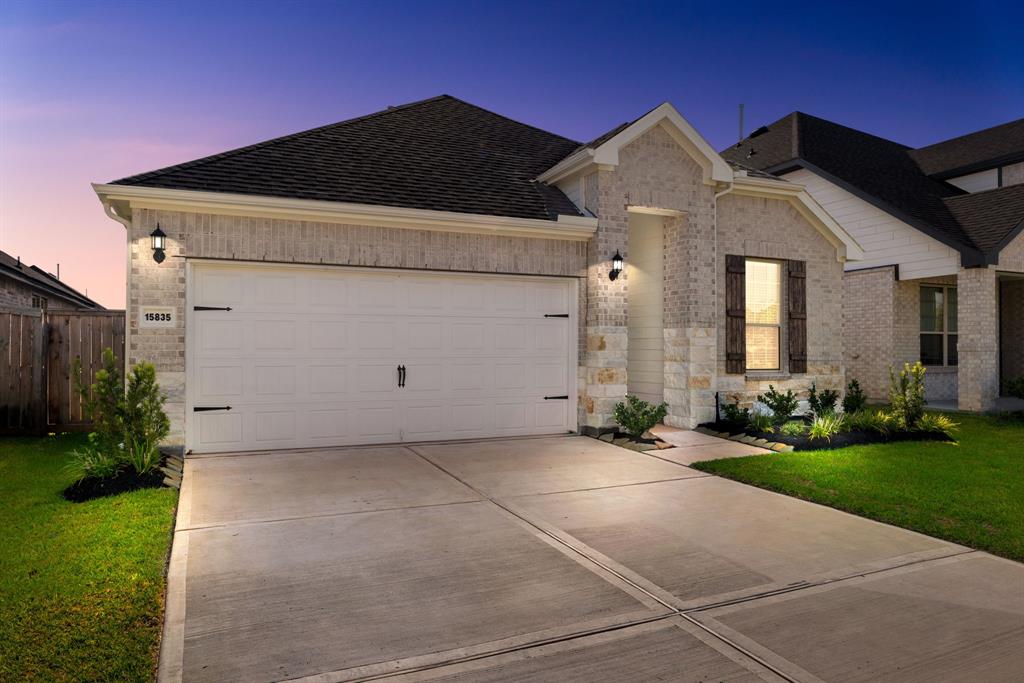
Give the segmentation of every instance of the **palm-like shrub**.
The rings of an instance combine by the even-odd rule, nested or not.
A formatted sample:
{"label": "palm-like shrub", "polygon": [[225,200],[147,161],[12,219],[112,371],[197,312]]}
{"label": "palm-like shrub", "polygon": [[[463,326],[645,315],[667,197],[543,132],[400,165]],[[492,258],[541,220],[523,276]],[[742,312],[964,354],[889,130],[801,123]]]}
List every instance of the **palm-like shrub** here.
{"label": "palm-like shrub", "polygon": [[819,416],[815,418],[808,428],[808,435],[811,441],[820,440],[830,441],[832,436],[842,431],[844,424],[843,417],[831,413]]}
{"label": "palm-like shrub", "polygon": [[949,416],[933,413],[926,413],[918,420],[916,429],[923,432],[929,432],[942,433],[947,437],[952,438],[953,434],[957,431],[959,424],[954,422]]}

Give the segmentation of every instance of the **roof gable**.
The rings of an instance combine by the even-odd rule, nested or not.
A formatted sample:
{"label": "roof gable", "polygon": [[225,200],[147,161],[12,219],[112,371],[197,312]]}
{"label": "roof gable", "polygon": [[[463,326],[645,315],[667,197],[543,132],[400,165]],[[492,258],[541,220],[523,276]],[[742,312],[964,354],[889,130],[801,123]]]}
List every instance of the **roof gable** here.
{"label": "roof gable", "polygon": [[111,183],[119,185],[279,197],[535,219],[556,220],[559,215],[581,215],[559,189],[541,185],[534,177],[579,146],[578,142],[512,120],[450,96],[436,97],[123,179]]}
{"label": "roof gable", "polygon": [[914,159],[925,174],[939,178],[948,178],[1019,161],[1024,159],[1024,117],[1010,122],[910,151],[910,156]]}

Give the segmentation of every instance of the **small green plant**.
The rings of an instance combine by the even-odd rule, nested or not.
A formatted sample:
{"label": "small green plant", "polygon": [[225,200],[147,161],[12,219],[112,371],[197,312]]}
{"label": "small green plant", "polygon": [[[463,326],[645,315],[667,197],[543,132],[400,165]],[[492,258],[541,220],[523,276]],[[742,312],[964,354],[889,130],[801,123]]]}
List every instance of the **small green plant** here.
{"label": "small green plant", "polygon": [[954,422],[951,418],[945,415],[933,413],[926,413],[918,420],[916,428],[918,431],[942,433],[948,438],[952,438],[953,434],[957,431],[959,424]]}
{"label": "small green plant", "polygon": [[808,427],[804,422],[796,420],[791,420],[783,424],[779,430],[780,433],[785,436],[798,437],[805,435],[808,431]]}
{"label": "small green plant", "polygon": [[872,432],[876,432],[880,434],[887,434],[897,428],[896,420],[892,414],[882,410],[874,410],[864,409],[854,413],[844,414],[848,428],[857,431]]}
{"label": "small green plant", "polygon": [[155,368],[151,363],[141,362],[135,366],[129,374],[123,407],[123,415],[125,454],[129,463],[140,475],[155,470],[159,465],[162,458],[157,446],[169,433],[170,423],[163,409],[166,396],[162,394],[156,380]]}
{"label": "small green plant", "polygon": [[1004,383],[1005,392],[1010,396],[1020,399],[1024,399],[1024,376],[1013,379],[1007,380]]}
{"label": "small green plant", "polygon": [[844,422],[843,417],[834,414],[825,414],[815,418],[808,428],[808,435],[811,440],[824,440],[830,442],[832,437],[842,430]]}
{"label": "small green plant", "polygon": [[89,477],[102,478],[114,477],[124,466],[123,454],[119,450],[99,446],[100,438],[97,432],[88,434],[88,443],[79,448],[72,451],[70,460],[65,469],[70,474],[78,481]]}
{"label": "small green plant", "polygon": [[773,417],[763,413],[753,413],[750,417],[748,425],[751,430],[757,433],[774,433],[775,429],[775,423]]}
{"label": "small green plant", "polygon": [[72,377],[75,390],[80,394],[84,411],[92,420],[94,438],[90,435],[90,442],[95,448],[110,454],[118,452],[122,449],[124,427],[123,418],[124,386],[117,360],[112,350],[108,348],[102,352],[102,368],[97,371],[92,386],[86,386],[82,379],[81,359],[77,356],[72,364]]}
{"label": "small green plant", "polygon": [[844,414],[854,414],[864,409],[867,403],[867,398],[864,394],[857,380],[852,378],[847,384],[845,396],[842,401],[842,406]]}
{"label": "small green plant", "polygon": [[839,397],[839,392],[832,389],[828,389],[824,390],[819,393],[816,388],[816,384],[812,382],[812,384],[809,394],[808,401],[810,409],[813,415],[817,417],[836,413],[835,407]]}
{"label": "small green plant", "polygon": [[664,419],[667,414],[668,404],[664,402],[657,406],[632,395],[627,395],[625,401],[619,403],[614,407],[613,416],[616,423],[628,434],[634,438],[638,439],[646,432]]}
{"label": "small green plant", "polygon": [[744,426],[749,422],[750,416],[750,412],[748,408],[740,407],[738,398],[734,403],[726,403],[722,405],[722,412],[725,421],[736,425]]}
{"label": "small green plant", "polygon": [[769,385],[769,391],[763,394],[757,395],[757,400],[763,403],[772,411],[774,423],[780,425],[788,420],[796,410],[798,405],[798,400],[791,390],[787,390],[786,394],[776,391],[773,385]]}
{"label": "small green plant", "polygon": [[889,370],[890,378],[889,398],[892,412],[895,416],[900,428],[910,430],[915,429],[924,412],[925,396],[924,379],[926,368],[918,361],[912,366],[907,362],[898,373],[890,366]]}

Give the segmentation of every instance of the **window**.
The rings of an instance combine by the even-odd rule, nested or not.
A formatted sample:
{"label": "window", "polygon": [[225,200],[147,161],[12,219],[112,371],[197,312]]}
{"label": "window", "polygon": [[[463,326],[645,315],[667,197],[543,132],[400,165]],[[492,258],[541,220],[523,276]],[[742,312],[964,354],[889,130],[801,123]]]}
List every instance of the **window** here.
{"label": "window", "polygon": [[782,299],[782,263],[748,259],[745,265],[745,309],[746,369],[751,370],[780,370]]}
{"label": "window", "polygon": [[920,358],[923,365],[930,366],[954,366],[958,365],[957,348],[957,290],[953,287],[931,286],[921,286],[920,291]]}
{"label": "window", "polygon": [[47,306],[47,298],[37,295],[32,295],[31,302],[31,307],[45,309]]}

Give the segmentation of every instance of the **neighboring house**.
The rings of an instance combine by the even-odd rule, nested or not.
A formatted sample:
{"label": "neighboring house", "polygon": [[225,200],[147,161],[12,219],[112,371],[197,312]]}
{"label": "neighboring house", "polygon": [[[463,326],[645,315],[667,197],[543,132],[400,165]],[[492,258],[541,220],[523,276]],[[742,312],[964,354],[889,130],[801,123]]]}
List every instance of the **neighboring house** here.
{"label": "neighboring house", "polygon": [[[629,392],[669,404],[668,424],[690,427],[715,417],[717,392],[749,401],[772,382],[778,387],[842,386],[841,297],[843,263],[862,254],[859,245],[797,184],[729,166],[669,103],[584,144],[514,121],[449,96],[442,96],[94,187],[109,216],[128,228],[128,363],[152,360],[169,399],[173,441],[199,452],[599,431],[611,425],[613,406]],[[626,258],[622,274],[613,271],[617,252]]]}
{"label": "neighboring house", "polygon": [[22,308],[74,310],[105,310],[102,306],[69,286],[53,275],[35,266],[28,266],[22,263],[20,257],[13,257],[0,250],[0,309]]}
{"label": "neighboring house", "polygon": [[1004,380],[1024,376],[1024,164],[1024,119],[915,149],[797,111],[757,131],[723,153],[724,157],[801,184],[864,248],[864,259],[846,266],[843,297],[845,364],[848,376],[857,378],[872,398],[885,398],[889,366],[920,360],[927,366],[926,385],[928,400],[957,402],[962,410],[992,409]]}

